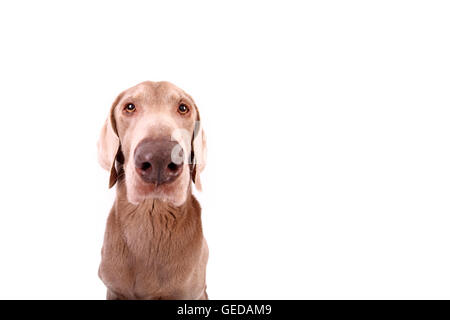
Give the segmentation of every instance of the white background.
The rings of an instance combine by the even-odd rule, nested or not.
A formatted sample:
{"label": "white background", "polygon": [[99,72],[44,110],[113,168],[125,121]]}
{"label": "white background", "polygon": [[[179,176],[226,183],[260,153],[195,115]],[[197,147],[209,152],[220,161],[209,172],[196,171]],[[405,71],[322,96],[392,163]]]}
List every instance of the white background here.
{"label": "white background", "polygon": [[211,299],[419,298],[450,298],[450,149],[450,62],[450,6],[445,1],[242,1],[124,2],[112,1],[10,1],[0,3],[0,91],[1,97],[0,144],[0,298],[51,299],[105,299],[105,287],[96,275],[106,219],[116,193],[107,189],[108,174],[97,164],[95,141],[112,102],[119,92],[144,80],[169,80],[193,95],[200,109],[208,139],[209,161],[203,176],[204,192],[198,196],[203,207],[204,230],[211,250],[207,273],[208,292]]}

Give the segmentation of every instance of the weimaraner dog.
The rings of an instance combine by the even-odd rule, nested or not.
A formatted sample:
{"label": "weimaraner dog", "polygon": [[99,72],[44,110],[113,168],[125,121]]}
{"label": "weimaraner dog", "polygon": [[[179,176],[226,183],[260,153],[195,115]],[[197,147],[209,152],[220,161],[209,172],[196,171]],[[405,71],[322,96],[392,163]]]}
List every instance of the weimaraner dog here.
{"label": "weimaraner dog", "polygon": [[104,239],[99,275],[107,288],[107,299],[207,299],[205,274],[208,257],[208,248],[202,232],[201,207],[192,193],[191,182],[201,191],[200,174],[205,166],[206,150],[205,135],[200,125],[200,116],[196,105],[190,96],[169,82],[143,82],[121,93],[115,100],[102,130],[98,144],[98,155],[101,166],[110,172],[109,187],[116,185],[116,199],[108,217]]}

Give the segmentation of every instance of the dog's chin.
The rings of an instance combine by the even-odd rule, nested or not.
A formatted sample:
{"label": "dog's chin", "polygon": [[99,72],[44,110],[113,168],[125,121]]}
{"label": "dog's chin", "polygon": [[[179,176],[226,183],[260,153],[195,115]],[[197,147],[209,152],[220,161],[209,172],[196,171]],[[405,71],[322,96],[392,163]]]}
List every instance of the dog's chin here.
{"label": "dog's chin", "polygon": [[135,175],[126,180],[127,192],[127,198],[130,203],[137,205],[148,199],[154,199],[161,200],[177,207],[182,205],[186,201],[187,195],[187,189],[189,181],[185,183],[186,177],[182,174],[175,180],[169,183],[165,183],[157,186],[151,183],[146,183],[139,177]]}

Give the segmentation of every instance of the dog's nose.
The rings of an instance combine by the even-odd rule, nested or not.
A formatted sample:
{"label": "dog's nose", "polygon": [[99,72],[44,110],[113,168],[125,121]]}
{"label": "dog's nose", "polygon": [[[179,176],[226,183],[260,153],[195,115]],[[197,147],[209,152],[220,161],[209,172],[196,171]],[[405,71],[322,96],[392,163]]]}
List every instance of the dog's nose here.
{"label": "dog's nose", "polygon": [[134,156],[135,164],[135,169],[144,182],[153,183],[159,185],[173,181],[180,175],[183,169],[183,150],[179,144],[175,141],[155,140],[145,139],[139,143],[135,150]]}

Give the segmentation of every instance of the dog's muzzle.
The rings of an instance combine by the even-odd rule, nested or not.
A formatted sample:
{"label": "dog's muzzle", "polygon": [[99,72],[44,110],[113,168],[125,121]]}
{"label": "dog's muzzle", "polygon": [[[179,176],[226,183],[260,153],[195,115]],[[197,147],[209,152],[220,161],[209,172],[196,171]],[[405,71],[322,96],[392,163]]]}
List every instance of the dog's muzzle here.
{"label": "dog's muzzle", "polygon": [[175,141],[143,139],[137,146],[134,153],[134,161],[136,171],[141,178],[146,183],[152,183],[156,185],[160,185],[174,181],[181,173],[183,169],[184,155],[182,147]]}

